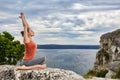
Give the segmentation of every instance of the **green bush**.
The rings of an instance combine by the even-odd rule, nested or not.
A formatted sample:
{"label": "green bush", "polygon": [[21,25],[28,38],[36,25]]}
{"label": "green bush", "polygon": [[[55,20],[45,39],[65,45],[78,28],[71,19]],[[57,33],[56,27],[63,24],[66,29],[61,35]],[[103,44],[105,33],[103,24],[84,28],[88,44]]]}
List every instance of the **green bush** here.
{"label": "green bush", "polygon": [[95,76],[96,77],[105,77],[106,73],[107,75],[108,70],[102,70],[98,72],[93,72],[95,71],[91,70],[86,74],[85,73],[84,78],[91,78]]}
{"label": "green bush", "polygon": [[105,76],[108,72],[108,70],[101,70],[101,71],[96,73],[96,77],[105,77]]}
{"label": "green bush", "polygon": [[89,70],[89,72],[82,77],[87,78],[93,78],[91,77],[95,76],[95,72],[93,70]]}
{"label": "green bush", "polygon": [[19,41],[15,41],[14,38],[10,33],[6,32],[2,32],[1,34],[0,32],[0,65],[8,64],[12,65],[11,64],[15,65],[19,60],[21,60],[24,54],[25,48],[24,50],[24,46],[22,43],[21,45]]}

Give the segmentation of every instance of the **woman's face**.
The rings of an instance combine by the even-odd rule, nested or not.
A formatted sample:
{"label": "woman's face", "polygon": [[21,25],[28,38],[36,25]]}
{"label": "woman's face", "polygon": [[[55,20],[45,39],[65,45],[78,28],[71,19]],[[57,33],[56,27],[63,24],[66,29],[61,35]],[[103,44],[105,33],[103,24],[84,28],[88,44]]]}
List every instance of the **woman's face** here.
{"label": "woman's face", "polygon": [[34,36],[34,32],[30,29],[28,33],[29,36]]}

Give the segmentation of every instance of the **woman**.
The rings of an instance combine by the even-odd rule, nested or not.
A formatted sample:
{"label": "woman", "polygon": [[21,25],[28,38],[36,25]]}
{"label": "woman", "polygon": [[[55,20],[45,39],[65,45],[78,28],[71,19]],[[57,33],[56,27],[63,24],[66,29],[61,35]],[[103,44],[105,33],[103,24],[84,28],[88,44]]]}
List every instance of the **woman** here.
{"label": "woman", "polygon": [[35,53],[36,53],[37,45],[34,41],[33,43],[32,36],[34,36],[34,33],[32,29],[31,30],[26,20],[23,12],[20,13],[20,19],[21,17],[24,28],[24,31],[21,31],[21,33],[23,37],[24,40],[23,41],[25,45],[25,54],[22,61],[22,66],[16,68],[16,70],[24,70],[39,69],[45,69],[46,68],[46,64],[44,64],[46,57],[38,58],[39,59],[34,59]]}

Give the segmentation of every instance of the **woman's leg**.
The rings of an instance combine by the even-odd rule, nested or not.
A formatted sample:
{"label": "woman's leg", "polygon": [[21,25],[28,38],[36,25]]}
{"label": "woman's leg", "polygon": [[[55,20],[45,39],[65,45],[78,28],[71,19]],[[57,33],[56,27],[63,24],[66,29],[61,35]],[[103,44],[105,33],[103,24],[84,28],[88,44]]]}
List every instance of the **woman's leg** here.
{"label": "woman's leg", "polygon": [[46,68],[46,64],[41,64],[43,65],[38,65],[28,66],[24,66],[24,65],[20,67],[17,67],[16,70],[32,70],[41,69],[45,69]]}
{"label": "woman's leg", "polygon": [[47,57],[39,57],[41,58],[37,58],[30,60],[26,61],[28,60],[25,60],[23,66],[25,64],[27,66],[40,65],[45,64],[46,58]]}
{"label": "woman's leg", "polygon": [[[22,63],[23,66],[17,67],[16,70],[27,70],[40,69],[45,69],[46,68],[46,64],[44,64],[44,63],[46,59],[46,57],[41,57],[43,58],[39,58],[31,60],[23,60]],[[26,65],[26,66],[25,67],[25,65]]]}

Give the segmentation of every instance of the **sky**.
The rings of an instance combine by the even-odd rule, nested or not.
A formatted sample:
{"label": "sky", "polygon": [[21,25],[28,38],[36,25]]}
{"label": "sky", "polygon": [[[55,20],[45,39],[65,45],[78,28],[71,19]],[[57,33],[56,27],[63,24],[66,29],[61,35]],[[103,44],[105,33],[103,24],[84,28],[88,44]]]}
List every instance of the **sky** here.
{"label": "sky", "polygon": [[7,31],[12,34],[15,38],[15,40],[19,40],[22,44],[23,40],[23,39],[20,33],[23,29],[21,19],[19,19],[19,15],[21,11],[24,12],[24,13],[29,24],[31,28],[35,33],[35,37],[34,35],[33,40],[38,44],[64,44],[83,45],[99,45],[100,36],[103,34],[113,31],[120,28],[120,0],[0,0],[0,33],[4,31]]}

